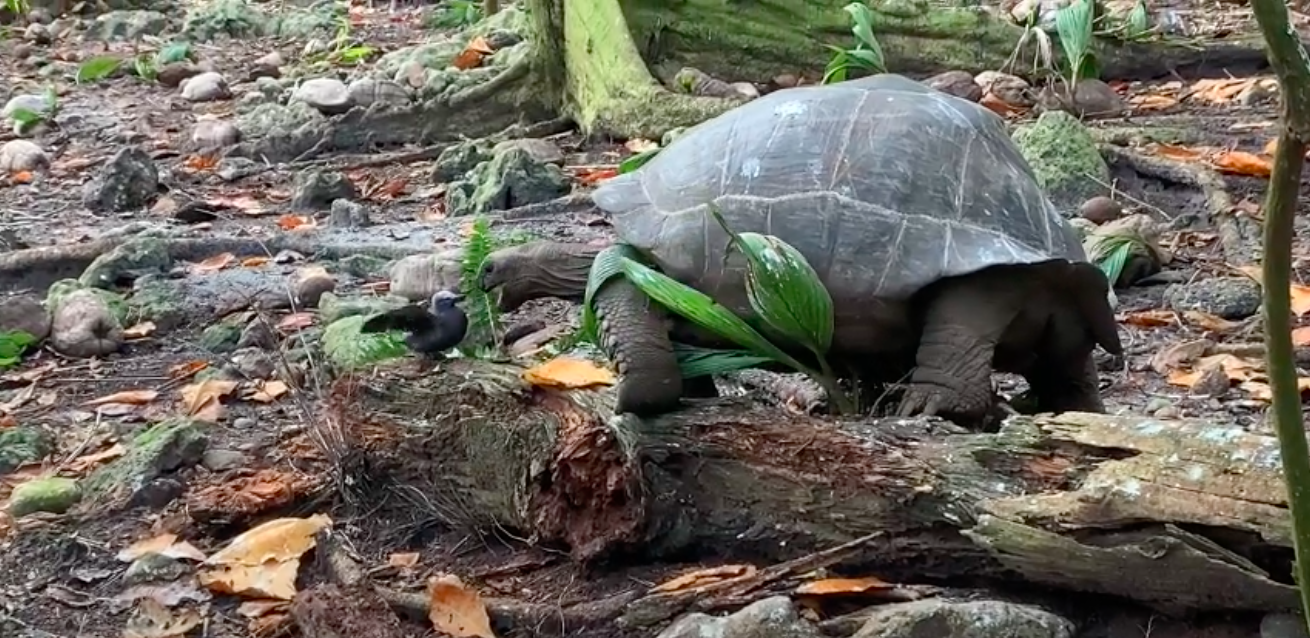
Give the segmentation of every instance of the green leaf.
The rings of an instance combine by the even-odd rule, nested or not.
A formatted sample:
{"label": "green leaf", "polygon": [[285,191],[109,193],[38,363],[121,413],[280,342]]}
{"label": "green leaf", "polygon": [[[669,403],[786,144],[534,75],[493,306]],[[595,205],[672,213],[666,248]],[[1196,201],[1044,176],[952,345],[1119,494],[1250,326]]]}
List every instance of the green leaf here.
{"label": "green leaf", "polygon": [[624,174],[632,172],[644,165],[657,155],[662,150],[659,146],[633,155],[621,162],[618,168],[618,174]]}
{"label": "green leaf", "polygon": [[139,78],[150,81],[156,79],[158,72],[157,68],[149,57],[142,56],[134,59],[134,72]]}
{"label": "green leaf", "polygon": [[46,119],[44,115],[27,109],[17,108],[10,112],[10,118],[22,126],[30,126]]}
{"label": "green leaf", "polygon": [[844,7],[845,11],[850,14],[854,23],[852,31],[859,45],[869,50],[876,61],[876,68],[881,72],[885,70],[884,56],[879,43],[874,34],[872,27],[873,12],[864,2],[851,2]]}
{"label": "green leaf", "polygon": [[645,294],[671,311],[691,321],[701,327],[738,344],[755,354],[786,364],[800,371],[810,372],[805,366],[783,351],[754,329],[741,318],[703,293],[679,282],[632,259],[624,257],[622,263],[624,275]]}
{"label": "green leaf", "polygon": [[482,270],[487,258],[498,248],[491,231],[489,222],[485,216],[479,216],[474,219],[471,232],[465,244],[461,258],[461,291],[465,298],[464,307],[469,319],[468,333],[474,341],[495,343],[499,334],[499,313],[492,296],[486,293],[479,284]]}
{"label": "green leaf", "polygon": [[886,71],[885,66],[880,54],[869,50],[857,48],[846,52],[847,56],[861,68],[877,73],[882,73]]}
{"label": "green leaf", "polygon": [[733,245],[746,256],[748,263],[746,279],[748,297],[753,309],[768,325],[790,340],[807,348],[820,358],[830,349],[834,326],[833,300],[817,273],[798,250],[775,236],[749,232],[738,234],[731,230],[717,207],[709,205],[710,213],[731,237]]}
{"label": "green leaf", "polygon": [[639,260],[640,256],[636,249],[626,244],[615,244],[604,249],[594,258],[589,274],[584,296],[583,308],[584,312],[583,325],[595,325],[595,320],[593,308],[593,299],[595,294],[603,284],[613,277],[623,274],[623,258]]}
{"label": "green leaf", "polygon": [[54,87],[52,86],[47,86],[44,95],[49,115],[57,113],[59,104],[58,95]]}
{"label": "green leaf", "polygon": [[351,64],[356,64],[366,59],[375,53],[376,49],[370,46],[363,45],[346,48],[337,53],[340,62]]}
{"label": "green leaf", "polygon": [[1127,37],[1132,38],[1140,37],[1146,34],[1150,29],[1148,10],[1143,0],[1138,0],[1134,5],[1128,16],[1126,25]]}
{"label": "green leaf", "polygon": [[772,361],[772,359],[753,354],[745,350],[733,350],[701,348],[675,342],[674,349],[683,378],[691,378],[715,375],[758,366]]}
{"label": "green leaf", "polygon": [[98,56],[87,60],[79,66],[76,76],[76,82],[80,84],[90,82],[95,82],[108,77],[118,70],[123,61],[120,57],[109,56]]}
{"label": "green leaf", "polygon": [[1055,16],[1057,34],[1073,79],[1082,77],[1084,61],[1090,51],[1092,41],[1094,8],[1090,0],[1074,0],[1071,4],[1058,10]]}
{"label": "green leaf", "polygon": [[183,61],[190,58],[192,53],[190,44],[186,42],[174,42],[161,49],[156,55],[154,59],[155,63],[160,66]]}
{"label": "green leaf", "polygon": [[821,84],[829,84],[842,82],[847,79],[849,66],[849,58],[845,50],[838,49],[827,66]]}
{"label": "green leaf", "polygon": [[20,362],[23,354],[28,347],[36,343],[37,339],[32,335],[23,331],[11,331],[0,332],[0,368],[12,367]]}

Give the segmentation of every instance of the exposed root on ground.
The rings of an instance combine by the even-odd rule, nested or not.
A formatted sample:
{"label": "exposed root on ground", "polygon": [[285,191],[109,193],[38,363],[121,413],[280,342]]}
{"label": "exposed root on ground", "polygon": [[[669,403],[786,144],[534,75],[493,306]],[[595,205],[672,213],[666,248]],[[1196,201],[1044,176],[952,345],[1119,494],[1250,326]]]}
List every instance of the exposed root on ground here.
{"label": "exposed root on ground", "polygon": [[1177,161],[1162,157],[1143,154],[1123,147],[1103,143],[1100,147],[1103,156],[1111,163],[1126,166],[1141,174],[1177,184],[1191,186],[1202,191],[1210,221],[1219,229],[1221,242],[1227,262],[1236,266],[1256,264],[1260,252],[1261,230],[1259,223],[1240,213],[1234,206],[1223,179],[1218,173],[1206,167]]}

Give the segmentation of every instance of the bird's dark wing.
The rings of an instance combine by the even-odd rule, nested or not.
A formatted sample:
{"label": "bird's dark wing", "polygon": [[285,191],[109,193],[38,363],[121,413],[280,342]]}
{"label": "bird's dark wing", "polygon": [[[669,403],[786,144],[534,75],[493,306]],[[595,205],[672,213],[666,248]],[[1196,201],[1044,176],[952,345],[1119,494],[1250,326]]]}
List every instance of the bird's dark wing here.
{"label": "bird's dark wing", "polygon": [[418,333],[431,331],[435,325],[434,317],[424,308],[414,305],[409,305],[386,312],[371,318],[364,322],[360,329],[360,333],[376,333],[394,330],[400,330],[412,333]]}
{"label": "bird's dark wing", "polygon": [[430,329],[422,332],[414,332],[410,341],[411,347],[418,351],[435,354],[457,346],[465,337],[468,326],[468,319],[463,310],[457,307],[444,308],[439,315],[432,317],[433,321]]}

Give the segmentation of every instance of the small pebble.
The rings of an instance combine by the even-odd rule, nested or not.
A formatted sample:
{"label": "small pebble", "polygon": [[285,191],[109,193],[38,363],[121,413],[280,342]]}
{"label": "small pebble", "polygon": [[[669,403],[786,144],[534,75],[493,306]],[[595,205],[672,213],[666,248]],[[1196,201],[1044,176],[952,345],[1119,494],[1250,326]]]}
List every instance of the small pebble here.
{"label": "small pebble", "polygon": [[0,149],[0,172],[13,173],[23,171],[35,171],[49,166],[50,159],[47,153],[37,144],[28,140],[16,139],[5,143]]}
{"label": "small pebble", "polygon": [[217,101],[231,98],[232,94],[224,77],[216,72],[209,71],[200,73],[184,81],[181,85],[181,94],[184,99],[194,102],[204,102]]}
{"label": "small pebble", "polygon": [[978,102],[983,97],[983,89],[974,80],[973,75],[965,71],[956,70],[954,71],[947,71],[931,77],[923,81],[927,86],[950,95],[974,102]]}
{"label": "small pebble", "polygon": [[296,88],[291,98],[301,101],[327,115],[343,113],[349,110],[353,105],[352,97],[347,86],[342,82],[334,78],[315,78],[306,81]]}
{"label": "small pebble", "polygon": [[1088,200],[1081,206],[1080,213],[1082,217],[1096,224],[1103,224],[1120,218],[1122,214],[1122,208],[1119,203],[1106,196],[1097,196]]}
{"label": "small pebble", "polygon": [[220,149],[234,145],[241,141],[242,137],[241,132],[232,121],[222,120],[202,120],[197,122],[192,134],[192,141],[197,147],[207,149]]}

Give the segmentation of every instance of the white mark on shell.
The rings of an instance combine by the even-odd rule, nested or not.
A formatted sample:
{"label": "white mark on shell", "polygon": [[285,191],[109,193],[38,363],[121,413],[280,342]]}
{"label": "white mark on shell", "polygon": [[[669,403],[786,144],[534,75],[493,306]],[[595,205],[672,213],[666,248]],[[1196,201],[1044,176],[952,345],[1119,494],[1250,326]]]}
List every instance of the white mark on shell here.
{"label": "white mark on shell", "polygon": [[774,115],[780,117],[793,117],[802,115],[808,111],[808,105],[803,102],[794,100],[783,102],[775,107],[774,111]]}
{"label": "white mark on shell", "polygon": [[1136,498],[1141,495],[1142,487],[1140,481],[1134,479],[1130,479],[1125,481],[1122,485],[1116,487],[1115,491],[1120,493],[1129,498]]}
{"label": "white mark on shell", "polygon": [[1200,465],[1192,465],[1188,471],[1188,477],[1190,481],[1199,482],[1205,477],[1205,468]]}
{"label": "white mark on shell", "polygon": [[752,157],[743,161],[739,169],[740,176],[747,179],[755,179],[760,175],[761,169],[761,163],[758,158]]}

